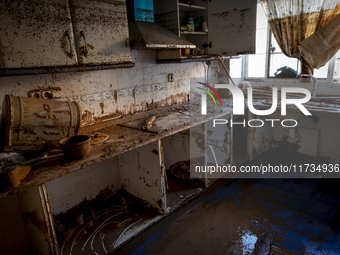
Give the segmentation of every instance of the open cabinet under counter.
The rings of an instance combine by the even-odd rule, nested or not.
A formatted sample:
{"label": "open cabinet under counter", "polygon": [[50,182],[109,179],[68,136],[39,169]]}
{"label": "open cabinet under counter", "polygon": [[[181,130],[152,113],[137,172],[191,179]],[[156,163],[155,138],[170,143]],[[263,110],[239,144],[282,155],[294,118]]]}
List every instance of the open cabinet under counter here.
{"label": "open cabinet under counter", "polygon": [[[200,115],[200,99],[189,102],[154,109],[147,112],[126,116],[115,120],[110,125],[95,131],[109,135],[109,139],[102,143],[93,145],[90,154],[85,158],[74,161],[66,161],[61,155],[47,159],[33,165],[32,171],[20,185],[1,191],[0,207],[5,207],[9,204],[13,205],[10,210],[3,215],[2,221],[16,222],[23,227],[9,230],[6,223],[0,230],[9,232],[2,243],[4,250],[30,253],[39,251],[43,254],[68,254],[85,251],[101,253],[114,251],[146,229],[179,208],[185,203],[198,195],[212,183],[205,179],[190,180],[189,171],[179,175],[174,169],[179,169],[181,165],[185,169],[192,158],[203,164],[207,163],[204,156],[206,143],[210,143],[207,134],[207,124],[215,118],[231,115],[232,110],[227,103],[220,107],[209,106],[207,115]],[[149,116],[156,116],[153,126],[148,130],[141,130]],[[19,237],[24,246],[19,249],[8,238],[15,235]],[[219,153],[229,153],[227,150]],[[33,234],[28,236],[28,232]]]}

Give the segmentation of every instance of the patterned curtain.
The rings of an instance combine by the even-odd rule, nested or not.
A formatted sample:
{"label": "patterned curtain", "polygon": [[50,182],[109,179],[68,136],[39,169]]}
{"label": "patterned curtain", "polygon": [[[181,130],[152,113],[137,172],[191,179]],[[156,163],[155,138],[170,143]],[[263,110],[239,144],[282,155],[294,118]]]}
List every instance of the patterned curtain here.
{"label": "patterned curtain", "polygon": [[[289,57],[297,58],[301,60],[301,74],[313,74],[314,68],[319,68],[322,61],[310,59],[319,50],[327,51],[327,53],[330,57],[327,61],[333,57],[327,48],[332,48],[332,52],[340,47],[340,0],[260,0],[266,14],[268,21],[274,36],[284,54]],[[327,32],[333,29],[338,29],[336,34],[333,30],[330,36],[324,30],[321,37],[317,35],[317,31],[324,26],[337,16],[332,25],[332,29],[326,29]],[[314,40],[309,40],[308,46],[302,49],[301,44],[309,37]],[[322,43],[319,42],[319,46],[315,47],[317,43],[313,37],[316,36],[320,42],[322,36]],[[309,57],[304,58],[305,55]],[[316,52],[310,52],[311,50]]]}

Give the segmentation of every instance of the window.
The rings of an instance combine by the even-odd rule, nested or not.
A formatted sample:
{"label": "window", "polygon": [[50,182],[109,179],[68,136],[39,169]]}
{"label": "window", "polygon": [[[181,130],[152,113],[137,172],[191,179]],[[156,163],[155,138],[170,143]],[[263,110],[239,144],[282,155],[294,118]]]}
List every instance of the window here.
{"label": "window", "polygon": [[[298,78],[301,71],[300,61],[294,58],[290,58],[284,55],[269,28],[267,19],[260,3],[257,6],[256,37],[256,54],[243,56],[242,61],[243,73],[239,70],[241,61],[240,59],[230,59],[231,76],[237,78],[241,75],[246,79],[262,80],[268,78]],[[333,79],[333,82],[340,82],[340,50],[335,57],[324,66],[319,69],[314,69],[314,76],[321,80],[330,81]],[[334,72],[330,71],[334,68]]]}
{"label": "window", "polygon": [[284,78],[295,78],[299,77],[300,73],[300,62],[298,59],[294,58],[287,57],[287,56],[283,54],[279,46],[272,33],[270,33],[271,35],[269,43],[270,47],[269,48],[269,68],[268,66],[269,72],[269,77]]}
{"label": "window", "polygon": [[256,29],[256,54],[247,56],[246,71],[246,77],[252,77],[256,78],[265,77],[266,59],[267,46],[268,24],[267,19],[260,3],[257,6]]}
{"label": "window", "polygon": [[340,82],[340,52],[339,50],[335,57],[335,66],[334,71],[333,82]]}

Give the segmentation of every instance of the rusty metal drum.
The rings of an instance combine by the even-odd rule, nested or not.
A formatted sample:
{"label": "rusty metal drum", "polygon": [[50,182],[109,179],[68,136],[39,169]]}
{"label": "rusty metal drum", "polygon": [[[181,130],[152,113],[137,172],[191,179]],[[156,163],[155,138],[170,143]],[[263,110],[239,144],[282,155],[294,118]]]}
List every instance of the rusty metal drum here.
{"label": "rusty metal drum", "polygon": [[80,107],[76,102],[53,100],[48,100],[8,95],[5,95],[2,107],[2,143],[4,146],[5,151],[18,150],[34,150],[41,149],[50,145],[54,146],[58,145],[59,140],[69,136],[78,135],[80,130],[81,122],[81,111]]}

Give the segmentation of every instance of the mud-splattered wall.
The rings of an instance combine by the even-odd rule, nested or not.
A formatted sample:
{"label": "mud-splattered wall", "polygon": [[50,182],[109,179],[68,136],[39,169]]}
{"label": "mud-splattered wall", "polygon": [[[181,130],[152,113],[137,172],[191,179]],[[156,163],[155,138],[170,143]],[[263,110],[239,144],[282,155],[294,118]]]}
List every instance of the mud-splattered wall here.
{"label": "mud-splattered wall", "polygon": [[[156,52],[151,50],[147,51],[136,51],[132,50],[132,60],[135,64],[134,68],[126,69],[93,71],[87,72],[65,73],[46,75],[26,76],[4,77],[0,78],[0,100],[2,101],[4,95],[9,94],[20,96],[26,96],[29,91],[34,89],[52,87],[60,87],[63,99],[73,100],[79,103],[82,109],[82,113],[95,118],[111,115],[123,115],[139,111],[143,111],[155,106],[154,103],[158,106],[176,103],[188,100],[188,95],[190,91],[190,84],[194,84],[197,81],[205,81],[206,71],[202,62],[179,64],[156,64]],[[168,82],[168,74],[174,74],[174,82]],[[217,76],[217,71],[210,71],[212,78]],[[217,65],[216,61],[212,63],[212,67]]]}
{"label": "mud-splattered wall", "polygon": [[115,193],[122,187],[117,156],[108,160],[99,163],[63,177],[47,182],[46,186],[49,194],[52,213],[57,214],[67,211],[78,204],[83,201],[90,201],[98,196],[104,200]]}

